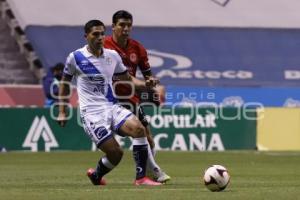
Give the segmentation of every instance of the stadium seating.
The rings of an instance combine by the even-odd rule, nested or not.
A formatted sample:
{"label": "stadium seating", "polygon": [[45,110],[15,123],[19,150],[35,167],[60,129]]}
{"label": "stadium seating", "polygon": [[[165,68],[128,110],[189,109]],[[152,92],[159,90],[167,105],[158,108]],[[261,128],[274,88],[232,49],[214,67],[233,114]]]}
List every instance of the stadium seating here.
{"label": "stadium seating", "polygon": [[11,32],[5,21],[0,17],[0,44],[1,42],[0,51],[0,84],[9,84],[7,83],[14,84],[34,84],[39,83],[37,79],[34,75],[32,71],[29,70],[29,65],[25,58],[21,53],[15,39],[11,36]]}
{"label": "stadium seating", "polygon": [[[11,14],[5,6],[6,4],[1,1],[0,4],[0,10],[1,14],[0,23],[0,44],[1,42],[0,51],[0,84],[37,84],[38,80],[34,73],[30,68],[30,66],[26,59],[26,56],[21,52],[17,40],[12,35],[18,35],[13,32],[18,30],[12,29],[9,26],[7,19],[10,14]],[[10,25],[16,24],[13,21]]]}

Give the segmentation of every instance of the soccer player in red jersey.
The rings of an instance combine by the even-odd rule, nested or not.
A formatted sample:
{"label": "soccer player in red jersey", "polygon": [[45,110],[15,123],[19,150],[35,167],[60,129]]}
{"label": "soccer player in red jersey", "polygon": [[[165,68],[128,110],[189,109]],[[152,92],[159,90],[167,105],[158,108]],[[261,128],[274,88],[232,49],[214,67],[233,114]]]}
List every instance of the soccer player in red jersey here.
{"label": "soccer player in red jersey", "polygon": [[[138,67],[143,75],[145,79],[146,84],[153,85],[160,83],[153,75],[149,64],[146,49],[137,41],[130,38],[130,34],[132,29],[133,17],[128,11],[120,10],[113,14],[112,36],[106,36],[104,43],[104,47],[117,51],[121,57],[124,64],[127,68],[128,72],[135,78]],[[152,171],[154,178],[159,182],[165,182],[170,180],[170,176],[169,176],[164,172],[161,169],[155,161],[153,157],[155,153],[154,148],[154,143],[147,119],[146,118],[142,106],[140,106],[141,100],[139,95],[130,95],[134,90],[129,85],[119,84],[116,80],[115,91],[118,96],[132,96],[126,99],[122,98],[119,98],[119,101],[126,107],[136,114],[146,129],[147,138],[149,143],[148,164],[148,169]],[[150,92],[150,99],[157,104],[163,99],[163,95],[160,96],[156,94],[164,94],[164,86],[157,86],[155,91]]]}

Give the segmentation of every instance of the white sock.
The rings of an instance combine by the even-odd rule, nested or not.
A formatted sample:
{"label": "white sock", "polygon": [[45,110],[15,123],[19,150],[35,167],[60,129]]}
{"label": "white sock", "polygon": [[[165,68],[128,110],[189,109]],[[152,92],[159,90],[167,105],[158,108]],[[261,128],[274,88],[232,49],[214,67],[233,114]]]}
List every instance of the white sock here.
{"label": "white sock", "polygon": [[154,169],[160,170],[160,168],[154,159],[154,155],[155,153],[153,154],[151,150],[149,143],[147,146],[148,148],[148,154],[147,167],[148,169],[154,172]]}
{"label": "white sock", "polygon": [[108,160],[106,156],[105,156],[101,158],[103,165],[109,169],[112,169],[116,166],[114,165]]}
{"label": "white sock", "polygon": [[156,151],[154,147],[152,150],[151,148],[151,151],[154,158],[156,154]]}
{"label": "white sock", "polygon": [[142,137],[140,138],[132,138],[132,144],[135,145],[143,145],[148,144],[147,137]]}

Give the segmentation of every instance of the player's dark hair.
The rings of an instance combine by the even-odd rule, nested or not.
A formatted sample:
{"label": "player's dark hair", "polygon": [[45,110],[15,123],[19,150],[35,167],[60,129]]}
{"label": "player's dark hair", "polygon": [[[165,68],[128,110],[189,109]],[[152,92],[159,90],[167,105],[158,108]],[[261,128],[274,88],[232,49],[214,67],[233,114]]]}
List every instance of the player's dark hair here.
{"label": "player's dark hair", "polygon": [[119,19],[128,19],[132,21],[133,21],[133,19],[132,14],[125,10],[120,10],[118,11],[113,14],[112,20],[113,24],[116,24]]}
{"label": "player's dark hair", "polygon": [[86,34],[90,32],[92,27],[97,26],[103,26],[105,30],[105,26],[103,22],[99,20],[91,20],[87,22],[84,27],[84,30]]}
{"label": "player's dark hair", "polygon": [[51,67],[51,69],[52,71],[57,70],[63,70],[65,65],[62,63],[60,62]]}

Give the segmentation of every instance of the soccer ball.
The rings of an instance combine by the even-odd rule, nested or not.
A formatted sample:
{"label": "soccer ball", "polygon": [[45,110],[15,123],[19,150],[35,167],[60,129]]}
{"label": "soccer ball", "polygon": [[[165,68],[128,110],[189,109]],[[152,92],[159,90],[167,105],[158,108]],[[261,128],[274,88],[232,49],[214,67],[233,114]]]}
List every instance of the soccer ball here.
{"label": "soccer ball", "polygon": [[205,170],[203,179],[204,181],[205,186],[211,191],[215,192],[216,191],[221,191],[225,189],[229,183],[230,181],[230,176],[227,170],[224,166],[220,165],[213,165],[211,166]]}

